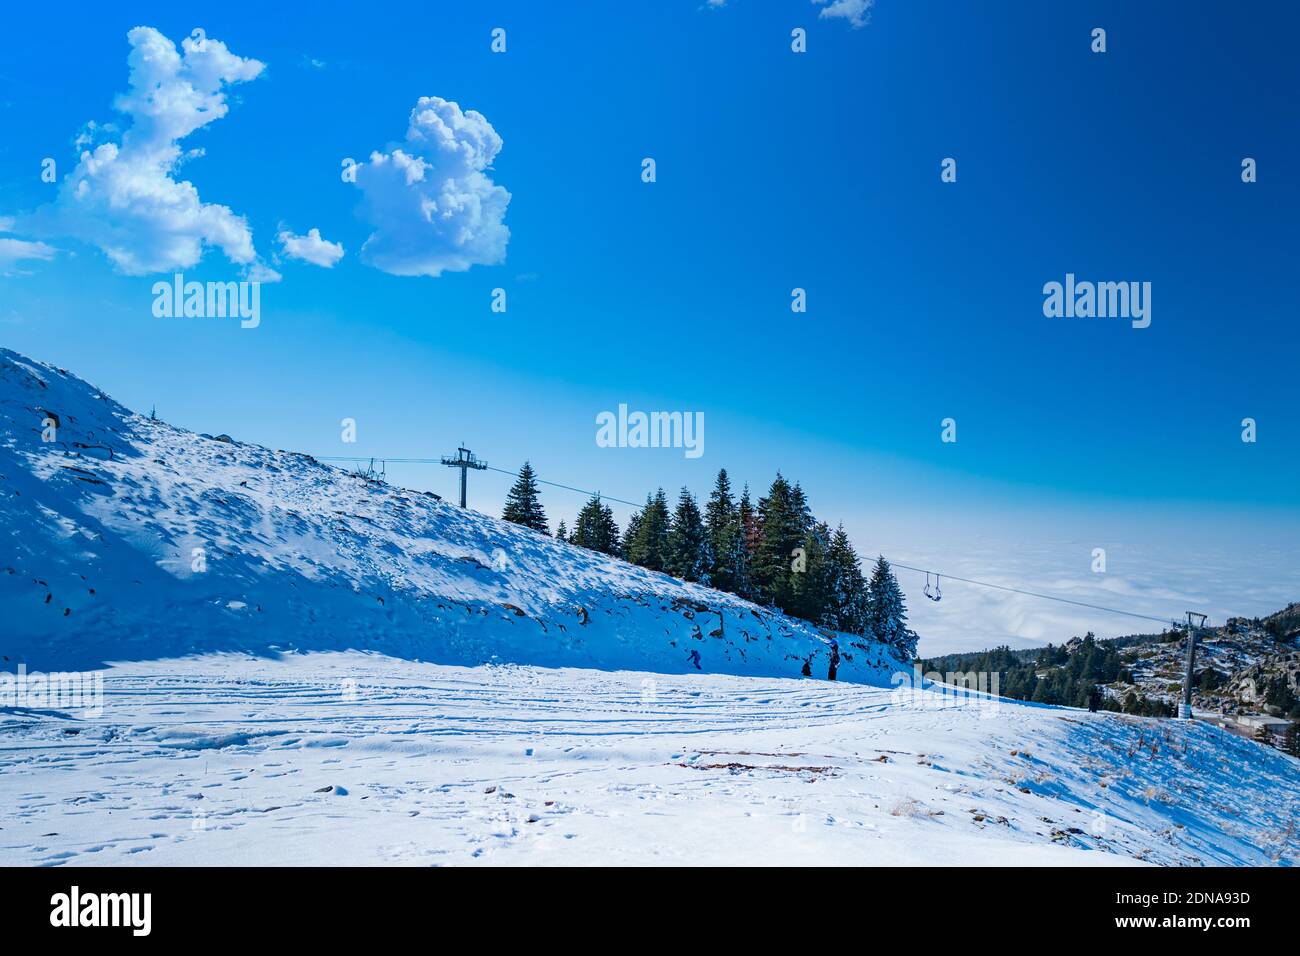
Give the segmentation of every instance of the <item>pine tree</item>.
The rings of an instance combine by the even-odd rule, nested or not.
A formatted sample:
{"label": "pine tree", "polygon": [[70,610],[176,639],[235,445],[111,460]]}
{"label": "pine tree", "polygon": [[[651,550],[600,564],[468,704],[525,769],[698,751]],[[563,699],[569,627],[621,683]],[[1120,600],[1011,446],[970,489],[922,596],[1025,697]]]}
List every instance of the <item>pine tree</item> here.
{"label": "pine tree", "polygon": [[633,559],[636,549],[635,542],[638,536],[641,523],[641,511],[633,512],[624,530],[620,550],[625,560],[633,563],[638,563]]}
{"label": "pine tree", "polygon": [[759,536],[754,558],[754,581],[756,589],[764,600],[783,610],[788,610],[792,607],[791,566],[795,548],[799,547],[805,534],[799,503],[790,485],[778,471],[766,497],[760,499],[758,506]]}
{"label": "pine tree", "polygon": [[687,488],[682,487],[668,538],[668,572],[687,581],[707,581],[708,569],[711,563],[711,551],[705,527],[696,501]]}
{"label": "pine tree", "polygon": [[790,502],[796,526],[801,534],[805,534],[814,527],[815,521],[813,517],[804,492],[797,481],[790,490]]}
{"label": "pine tree", "polygon": [[734,593],[747,600],[756,601],[760,599],[754,579],[754,561],[759,535],[757,515],[752,504],[747,483],[743,488],[741,497],[737,505],[735,522],[736,532],[732,542],[731,561],[734,578]]}
{"label": "pine tree", "polygon": [[826,557],[831,568],[828,583],[828,600],[834,612],[835,629],[846,633],[861,634],[866,629],[867,607],[867,583],[858,558],[841,523],[832,536]]}
{"label": "pine tree", "polygon": [[505,507],[502,514],[503,519],[543,533],[549,533],[549,526],[539,498],[536,476],[529,462],[525,461],[516,480],[508,492]]}
{"label": "pine tree", "polygon": [[590,499],[579,512],[570,542],[602,553],[617,556],[619,552],[619,531],[611,509],[603,503],[597,493]]}
{"label": "pine tree", "polygon": [[595,544],[598,534],[601,506],[598,496],[593,496],[579,511],[575,519],[575,524],[569,539],[570,543],[595,550]]}
{"label": "pine tree", "polygon": [[807,531],[800,546],[803,550],[802,559],[794,565],[791,581],[792,614],[819,626],[835,628],[837,621],[829,600],[832,589],[833,570],[828,562],[828,551],[831,535],[828,527],[822,522]]}
{"label": "pine tree", "polygon": [[909,657],[915,653],[916,634],[906,626],[906,606],[904,596],[889,564],[883,556],[879,556],[868,589],[867,612],[867,629],[877,639],[906,653]]}
{"label": "pine tree", "polygon": [[556,539],[560,541],[568,541],[568,535],[565,521],[561,518],[555,534]]}
{"label": "pine tree", "polygon": [[620,533],[616,519],[610,506],[604,505],[602,511],[602,525],[609,544],[609,549],[606,553],[622,558]]}
{"label": "pine tree", "polygon": [[728,475],[725,469],[720,469],[714,487],[705,509],[705,526],[712,558],[708,571],[710,586],[733,593],[737,590],[736,557],[736,538],[739,532],[737,508],[733,499]]}
{"label": "pine tree", "polygon": [[625,556],[628,561],[656,571],[667,571],[669,555],[670,516],[665,495],[662,488],[652,496],[648,496],[645,507],[633,517],[632,522],[636,529],[625,538]]}

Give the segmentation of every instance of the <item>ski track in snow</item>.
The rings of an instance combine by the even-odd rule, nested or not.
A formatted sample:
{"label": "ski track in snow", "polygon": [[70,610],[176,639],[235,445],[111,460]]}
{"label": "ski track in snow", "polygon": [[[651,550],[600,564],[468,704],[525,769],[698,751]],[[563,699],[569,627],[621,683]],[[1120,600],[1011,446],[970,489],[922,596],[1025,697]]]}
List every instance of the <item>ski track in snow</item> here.
{"label": "ski track in snow", "polygon": [[423,664],[370,654],[333,652],[272,658],[220,655],[119,665],[105,671],[105,708],[99,718],[0,711],[0,865],[187,864],[1057,864],[1294,865],[1300,858],[1300,761],[1208,726],[1003,702],[963,702],[939,709],[936,690],[914,701],[893,700],[889,689],[809,680],[497,666],[465,667]]}

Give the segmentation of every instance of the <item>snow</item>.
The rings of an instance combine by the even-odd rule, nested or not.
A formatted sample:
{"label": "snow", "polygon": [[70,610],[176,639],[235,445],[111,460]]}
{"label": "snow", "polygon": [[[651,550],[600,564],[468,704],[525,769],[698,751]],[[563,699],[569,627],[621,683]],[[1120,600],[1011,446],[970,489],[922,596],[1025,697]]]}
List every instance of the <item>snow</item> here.
{"label": "snow", "polygon": [[[503,661],[551,666],[636,667],[668,673],[696,670],[689,653],[698,649],[703,671],[797,677],[806,661],[820,674],[827,668],[827,638],[807,624],[725,594],[631,565],[414,492],[324,466],[308,456],[201,436],[135,415],[74,376],[0,349],[0,538],[16,546],[0,568],[0,600],[8,610],[16,639],[5,643],[11,661],[42,671],[94,668],[106,662],[232,651],[359,649],[459,665]],[[844,638],[840,680],[881,683],[901,664],[875,641]],[[50,412],[58,417],[57,441],[42,442],[42,424]]]}
{"label": "snow", "polygon": [[1199,722],[1174,722],[974,699],[945,707],[935,689],[901,701],[887,688],[794,679],[502,666],[463,667],[413,662],[357,652],[321,652],[271,659],[221,655],[120,665],[107,670],[104,714],[95,719],[8,714],[0,723],[0,864],[747,864],[1089,864],[1263,865],[1300,863],[1294,828],[1299,802],[1297,761]]}
{"label": "snow", "polygon": [[[210,439],[134,415],[74,376],[0,349],[0,679],[37,671],[93,672],[103,689],[95,708],[0,700],[0,865],[114,864],[1046,864],[1289,865],[1299,861],[1300,761],[1200,722],[1163,721],[894,688],[902,663],[878,643],[844,638],[840,682],[825,682],[826,634],[770,610],[574,547],[422,495],[334,470],[299,454]],[[41,440],[46,419],[57,416],[55,441]]]}

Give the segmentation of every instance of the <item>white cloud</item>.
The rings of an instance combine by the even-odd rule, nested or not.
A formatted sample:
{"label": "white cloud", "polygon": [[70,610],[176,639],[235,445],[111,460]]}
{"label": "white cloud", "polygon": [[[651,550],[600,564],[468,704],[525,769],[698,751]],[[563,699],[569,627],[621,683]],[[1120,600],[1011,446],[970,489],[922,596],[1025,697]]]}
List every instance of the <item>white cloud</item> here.
{"label": "white cloud", "polygon": [[[875,0],[810,0],[814,6],[822,6],[819,16],[824,19],[839,18],[847,20],[855,28],[864,27],[870,20],[870,9],[874,6]],[[728,0],[705,0],[707,8],[722,9],[726,7]]]}
{"label": "white cloud", "polygon": [[280,282],[282,277],[279,272],[260,261],[255,261],[245,269],[247,280],[264,284],[270,284]]}
{"label": "white cloud", "polygon": [[[1008,645],[1014,648],[1058,644],[1092,630],[1100,639],[1161,630],[1160,620],[1179,619],[1188,608],[1208,613],[1217,625],[1234,615],[1265,615],[1286,606],[1300,591],[1300,519],[1271,516],[1198,516],[1201,537],[1191,546],[1178,536],[1182,515],[1101,509],[1078,512],[1073,505],[980,514],[977,508],[960,515],[944,508],[920,520],[911,508],[879,513],[845,522],[869,569],[879,549],[894,563],[943,570],[941,602],[924,598],[925,574],[894,568],[906,595],[910,625],[921,635],[920,654],[928,656]],[[1149,620],[950,580],[950,575],[1158,618]],[[1092,571],[1094,546],[1107,549],[1107,572]]]}
{"label": "white cloud", "polygon": [[[201,202],[197,188],[190,182],[172,178],[183,161],[203,154],[200,149],[183,151],[178,141],[227,114],[226,90],[230,85],[255,79],[265,68],[261,62],[231,54],[223,42],[202,36],[184,38],[179,52],[173,42],[151,27],[136,27],[127,34],[130,46],[128,90],[115,98],[113,106],[132,121],[118,142],[106,142],[82,153],[77,167],[63,180],[56,202],[40,208],[23,226],[46,238],[71,237],[97,246],[122,273],[136,275],[177,270],[197,264],[207,246],[217,246],[231,261],[251,269],[258,261],[247,220],[224,205]],[[102,134],[113,127],[91,125],[85,135]]]}
{"label": "white cloud", "polygon": [[286,256],[326,268],[331,268],[344,256],[344,249],[341,243],[336,243],[323,239],[318,228],[311,228],[305,236],[298,236],[287,230],[281,231],[277,236]]}
{"label": "white cloud", "polygon": [[[848,20],[855,29],[865,26],[870,20],[869,10],[874,4],[875,0],[830,0],[829,4],[822,9],[819,14],[820,18],[842,18]],[[826,4],[829,0],[811,0],[814,5]]]}
{"label": "white cloud", "polygon": [[103,141],[116,135],[119,131],[116,125],[111,123],[98,123],[94,120],[89,120],[74,140],[74,146],[79,150],[83,151],[98,145]]}
{"label": "white cloud", "polygon": [[15,264],[21,261],[38,261],[49,260],[56,254],[56,250],[51,246],[39,241],[35,242],[12,238],[0,237],[0,275],[8,275]]}
{"label": "white cloud", "polygon": [[503,222],[511,194],[485,174],[502,146],[502,139],[483,115],[438,97],[422,97],[411,112],[405,141],[388,152],[373,152],[368,163],[358,165],[356,183],[364,195],[357,213],[374,229],[360,250],[363,261],[390,274],[439,276],[443,271],[464,271],[475,265],[491,265],[504,261],[510,231]]}

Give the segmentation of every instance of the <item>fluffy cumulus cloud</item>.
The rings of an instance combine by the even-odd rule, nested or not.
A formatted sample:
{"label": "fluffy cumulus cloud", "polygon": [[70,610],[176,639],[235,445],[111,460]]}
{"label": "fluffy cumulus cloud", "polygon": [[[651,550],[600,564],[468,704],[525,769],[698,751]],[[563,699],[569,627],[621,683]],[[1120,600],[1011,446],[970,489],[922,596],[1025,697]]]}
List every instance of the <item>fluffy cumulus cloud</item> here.
{"label": "fluffy cumulus cloud", "polygon": [[411,112],[405,141],[386,152],[373,151],[368,162],[357,166],[355,182],[364,195],[357,213],[373,230],[361,248],[362,261],[391,274],[437,276],[446,271],[464,271],[475,265],[497,264],[504,260],[510,231],[503,222],[511,193],[493,182],[487,173],[503,142],[484,115],[439,97],[422,97]]}
{"label": "fluffy cumulus cloud", "polygon": [[855,29],[865,26],[870,20],[869,10],[874,4],[874,0],[812,0],[814,5],[824,6],[818,15],[822,18],[839,18],[847,20]]}
{"label": "fluffy cumulus cloud", "polygon": [[331,268],[344,256],[344,249],[341,243],[330,242],[322,237],[318,228],[311,228],[305,236],[296,235],[289,231],[280,231],[277,237],[285,255],[289,258],[303,261],[326,268]]}
{"label": "fluffy cumulus cloud", "polygon": [[98,247],[122,273],[136,275],[178,270],[197,264],[207,246],[219,248],[230,260],[267,279],[276,275],[258,261],[247,220],[224,205],[203,202],[193,183],[174,178],[179,166],[202,151],[181,149],[183,138],[228,114],[227,91],[231,85],[256,79],[265,67],[261,62],[232,54],[221,41],[205,37],[200,30],[183,40],[180,49],[154,28],[136,27],[129,32],[129,89],[114,99],[114,107],[131,121],[117,142],[104,142],[82,153],[76,168],[63,180],[56,201],[38,210],[24,225],[43,238],[74,238]]}

